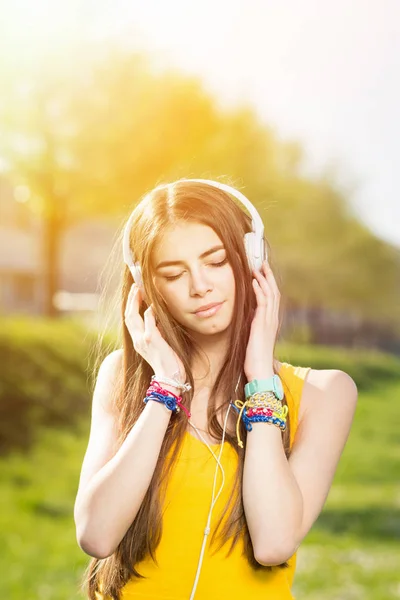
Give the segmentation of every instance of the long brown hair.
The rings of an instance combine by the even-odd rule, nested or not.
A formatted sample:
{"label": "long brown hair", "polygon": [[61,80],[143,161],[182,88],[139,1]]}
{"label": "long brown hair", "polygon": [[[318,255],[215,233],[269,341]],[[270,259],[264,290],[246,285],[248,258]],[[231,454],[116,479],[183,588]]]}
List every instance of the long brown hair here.
{"label": "long brown hair", "polygon": [[[172,184],[161,184],[145,195],[135,208],[130,240],[134,258],[140,263],[146,297],[153,307],[161,331],[184,365],[192,390],[184,394],[185,404],[189,408],[193,395],[194,382],[191,369],[193,358],[201,352],[189,332],[172,317],[154,284],[151,259],[154,246],[167,226],[190,221],[210,226],[222,240],[235,277],[236,291],[233,319],[235,326],[230,328],[229,349],[210,395],[208,407],[208,419],[211,435],[221,440],[223,431],[218,419],[219,410],[224,414],[232,397],[243,399],[246,380],[243,367],[253,314],[257,304],[243,241],[245,233],[251,231],[251,219],[230,195],[221,190],[202,183],[178,180]],[[152,479],[137,515],[113,554],[105,559],[92,558],[82,578],[82,587],[90,600],[96,600],[95,591],[99,591],[100,581],[103,595],[119,600],[121,588],[132,577],[143,578],[136,565],[148,555],[155,561],[155,551],[162,535],[162,506],[167,476],[177,457],[185,435],[186,425],[182,411],[170,420]],[[153,371],[151,367],[133,347],[132,340],[124,321],[125,307],[133,279],[129,269],[125,266],[119,292],[120,311],[122,328],[123,366],[114,399],[118,423],[118,436],[117,451],[138,419],[145,405],[142,400],[146,393]],[[211,538],[211,545],[219,538],[218,550],[230,540],[228,557],[242,534],[244,538],[245,557],[254,570],[269,569],[273,567],[261,565],[255,558],[243,506],[241,491],[245,449],[238,449],[237,437],[227,432],[224,440],[237,451],[238,459],[236,478],[237,486],[232,491],[224,513],[229,510],[229,517],[221,528],[222,517]],[[290,416],[285,431],[281,434],[286,457],[290,456]],[[240,436],[246,447],[246,429],[241,422]],[[217,397],[227,398],[219,409],[215,406]],[[272,266],[271,252],[268,242],[264,237],[269,260]],[[117,242],[120,254],[122,241],[122,232]],[[235,394],[235,386],[240,375],[240,385]],[[141,316],[148,305],[144,303],[141,307]],[[273,371],[278,372],[276,359]],[[289,567],[285,561],[279,567]]]}

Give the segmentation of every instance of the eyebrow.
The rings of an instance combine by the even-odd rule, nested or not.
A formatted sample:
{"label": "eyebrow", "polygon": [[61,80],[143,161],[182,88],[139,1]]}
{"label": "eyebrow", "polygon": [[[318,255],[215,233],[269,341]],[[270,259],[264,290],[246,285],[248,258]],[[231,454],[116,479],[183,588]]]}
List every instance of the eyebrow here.
{"label": "eyebrow", "polygon": [[[162,261],[156,266],[156,270],[161,269],[159,268],[175,265],[179,265],[184,264],[184,261]],[[218,245],[211,248],[203,253],[199,256],[200,259],[204,258],[209,255],[221,249],[225,249],[223,245]]]}

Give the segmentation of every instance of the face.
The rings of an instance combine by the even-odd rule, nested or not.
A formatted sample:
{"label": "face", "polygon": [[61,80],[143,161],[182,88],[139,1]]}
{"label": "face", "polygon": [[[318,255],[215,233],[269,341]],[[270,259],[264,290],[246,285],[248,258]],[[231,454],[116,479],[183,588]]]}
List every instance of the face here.
{"label": "face", "polygon": [[[153,278],[155,286],[164,299],[171,314],[181,325],[195,332],[206,334],[213,334],[225,330],[230,324],[232,318],[235,295],[235,284],[234,275],[221,240],[212,228],[201,223],[183,223],[166,230],[162,238],[154,249],[152,262],[154,274]],[[213,303],[221,303],[217,310],[213,309],[207,312],[196,313],[201,307]]]}

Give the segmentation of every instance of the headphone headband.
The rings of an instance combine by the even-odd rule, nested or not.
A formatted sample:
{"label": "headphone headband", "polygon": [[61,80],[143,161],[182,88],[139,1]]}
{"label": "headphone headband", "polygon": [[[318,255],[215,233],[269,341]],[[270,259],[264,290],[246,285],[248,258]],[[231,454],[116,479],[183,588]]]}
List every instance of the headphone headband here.
{"label": "headphone headband", "polygon": [[[244,205],[251,215],[252,221],[252,231],[244,235],[244,240],[245,248],[250,268],[260,269],[264,258],[265,248],[263,236],[264,236],[264,224],[257,210],[247,197],[237,189],[229,185],[217,181],[206,179],[181,179],[176,182],[190,182],[203,183],[222,190],[230,194],[235,197]],[[130,233],[133,216],[132,213],[125,227],[123,237],[123,257],[125,264],[129,267],[135,282],[140,286],[142,285],[140,266],[136,263],[130,247]]]}

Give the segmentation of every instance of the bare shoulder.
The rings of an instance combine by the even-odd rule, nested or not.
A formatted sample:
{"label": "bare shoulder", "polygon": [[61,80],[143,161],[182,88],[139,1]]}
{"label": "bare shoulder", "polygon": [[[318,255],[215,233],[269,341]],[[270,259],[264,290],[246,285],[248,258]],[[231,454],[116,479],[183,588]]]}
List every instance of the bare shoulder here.
{"label": "bare shoulder", "polygon": [[107,355],[103,360],[101,367],[111,371],[112,372],[116,372],[122,367],[123,359],[124,352],[122,348],[118,348]]}
{"label": "bare shoulder", "polygon": [[104,364],[109,366],[114,365],[114,367],[119,367],[122,365],[123,357],[123,350],[122,348],[118,348],[108,354],[104,359],[102,363],[102,365]]}
{"label": "bare shoulder", "polygon": [[103,360],[99,368],[97,375],[96,385],[93,397],[93,403],[99,404],[106,412],[113,413],[113,408],[111,400],[113,395],[112,393],[122,372],[123,362],[123,349],[116,349],[107,355]]}
{"label": "bare shoulder", "polygon": [[304,383],[299,410],[299,420],[301,421],[305,414],[316,407],[316,406],[330,398],[339,404],[349,402],[356,401],[358,394],[357,386],[353,378],[347,372],[337,369],[315,369],[311,368],[307,373]]}

